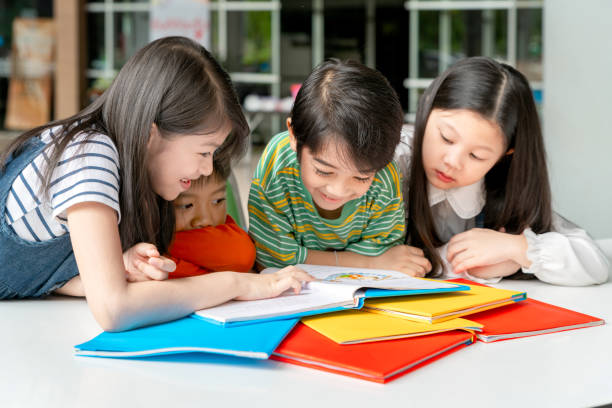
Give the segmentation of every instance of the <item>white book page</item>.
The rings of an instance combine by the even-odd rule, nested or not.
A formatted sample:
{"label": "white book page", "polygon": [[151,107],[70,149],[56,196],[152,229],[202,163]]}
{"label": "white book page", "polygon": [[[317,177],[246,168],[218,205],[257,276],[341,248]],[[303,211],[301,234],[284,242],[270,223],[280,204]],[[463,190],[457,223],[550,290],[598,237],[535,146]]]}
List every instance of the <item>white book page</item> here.
{"label": "white book page", "polygon": [[326,285],[318,285],[314,282],[304,285],[300,293],[296,294],[290,289],[277,297],[250,301],[243,301],[233,300],[218,306],[200,310],[194,313],[199,316],[223,322],[240,321],[287,315],[325,308],[341,306],[355,306],[354,296],[357,288],[350,286],[331,288]]}
{"label": "white book page", "polygon": [[[434,281],[411,277],[398,271],[299,264],[298,266],[314,277],[316,281],[305,284],[300,294],[294,294],[292,289],[275,298],[264,299],[251,301],[230,301],[222,305],[197,311],[197,315],[222,322],[240,321],[274,317],[340,306],[351,306],[355,304],[355,299],[363,295],[361,291],[357,292],[360,288],[373,288],[399,290],[413,290],[451,288],[457,286],[441,281]],[[260,273],[274,273],[280,269],[274,268],[267,268]]]}
{"label": "white book page", "polygon": [[[300,264],[295,266],[297,266],[316,278],[318,282],[337,285],[348,285],[363,288],[373,288],[399,290],[441,289],[457,287],[455,284],[439,281],[435,281],[412,277],[397,271],[360,268],[311,265]],[[273,273],[279,269],[274,268],[267,268],[260,273]]]}

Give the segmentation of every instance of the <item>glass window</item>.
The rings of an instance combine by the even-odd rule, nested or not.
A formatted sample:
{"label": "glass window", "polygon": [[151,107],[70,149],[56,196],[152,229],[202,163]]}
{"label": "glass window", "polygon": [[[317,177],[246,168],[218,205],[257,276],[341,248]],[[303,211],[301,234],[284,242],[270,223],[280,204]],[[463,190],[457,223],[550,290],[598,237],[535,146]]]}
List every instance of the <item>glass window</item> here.
{"label": "glass window", "polygon": [[119,70],[127,61],[135,53],[149,42],[149,12],[118,12],[114,14],[114,27],[115,33],[114,38],[115,42],[114,51],[114,69]]}
{"label": "glass window", "polygon": [[227,58],[225,62],[225,68],[231,72],[267,73],[271,72],[271,11],[232,11],[227,13],[227,36],[228,40],[227,49]]}
{"label": "glass window", "polygon": [[526,76],[529,81],[542,82],[542,9],[524,9],[518,10],[517,19],[518,26],[517,33],[517,69],[521,71]]}
{"label": "glass window", "polygon": [[498,59],[505,60],[507,56],[507,10],[463,10],[435,11],[428,10],[419,12],[419,78],[433,78],[448,67],[461,58],[482,55]]}
{"label": "glass window", "polygon": [[100,70],[100,71],[104,70],[106,66],[104,24],[104,13],[87,13],[86,22],[87,20],[87,41],[85,42],[87,49],[87,54],[88,58],[87,69]]}
{"label": "glass window", "polygon": [[[410,53],[413,61],[409,63],[411,68],[405,85],[408,90],[409,119],[413,118],[418,97],[430,80],[461,58],[480,55],[488,56],[497,60],[511,63],[527,77],[533,89],[536,102],[541,103],[542,59],[542,9],[537,2],[515,2],[516,10],[501,2],[489,1],[487,5],[501,8],[491,9],[452,9],[452,2],[437,2],[433,0],[410,5],[406,3],[410,13],[418,13],[416,39],[410,40],[411,44],[417,44]],[[427,9],[433,3],[439,3],[432,9]],[[514,41],[509,41],[509,35],[515,35]]]}

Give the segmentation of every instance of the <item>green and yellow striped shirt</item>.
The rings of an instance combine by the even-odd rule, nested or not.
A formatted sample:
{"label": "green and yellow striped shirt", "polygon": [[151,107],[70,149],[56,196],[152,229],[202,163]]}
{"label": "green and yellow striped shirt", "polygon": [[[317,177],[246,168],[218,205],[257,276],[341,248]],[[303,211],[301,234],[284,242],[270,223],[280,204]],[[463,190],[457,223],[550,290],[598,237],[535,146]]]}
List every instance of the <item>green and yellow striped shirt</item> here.
{"label": "green and yellow striped shirt", "polygon": [[346,203],[339,218],[332,220],[322,218],[317,212],[311,196],[302,183],[297,155],[290,147],[288,131],[275,136],[266,147],[255,171],[248,200],[249,222],[249,233],[255,242],[258,262],[265,267],[280,267],[304,263],[308,249],[319,250],[347,250],[364,255],[375,256],[384,253],[388,248],[403,243],[405,234],[405,214],[401,191],[400,173],[394,161],[377,173],[368,191],[361,197]]}

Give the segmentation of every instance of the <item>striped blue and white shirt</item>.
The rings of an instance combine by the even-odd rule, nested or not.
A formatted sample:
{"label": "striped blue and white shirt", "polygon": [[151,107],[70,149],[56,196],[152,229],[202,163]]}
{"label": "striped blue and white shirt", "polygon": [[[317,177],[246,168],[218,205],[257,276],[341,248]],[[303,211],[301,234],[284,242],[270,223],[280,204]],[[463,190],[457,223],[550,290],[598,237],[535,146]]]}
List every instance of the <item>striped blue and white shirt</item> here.
{"label": "striped blue and white shirt", "polygon": [[[60,161],[53,171],[49,191],[46,195],[42,184],[42,175],[46,167],[51,151],[43,151],[26,167],[14,181],[7,198],[5,216],[7,222],[19,237],[29,241],[44,241],[68,233],[66,210],[73,205],[84,202],[97,202],[107,205],[116,211],[120,221],[119,188],[119,158],[117,150],[110,138],[103,134],[97,133],[87,137],[83,134],[76,135],[63,152]],[[51,142],[60,127],[44,130],[40,137],[41,141],[47,144]]]}

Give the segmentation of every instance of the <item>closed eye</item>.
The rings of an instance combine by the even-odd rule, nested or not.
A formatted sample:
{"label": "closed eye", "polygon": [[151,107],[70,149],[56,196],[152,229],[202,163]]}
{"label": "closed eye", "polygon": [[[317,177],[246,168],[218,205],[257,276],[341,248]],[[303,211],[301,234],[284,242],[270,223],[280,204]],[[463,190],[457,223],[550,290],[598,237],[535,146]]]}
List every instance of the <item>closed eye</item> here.
{"label": "closed eye", "polygon": [[175,206],[174,207],[179,210],[185,210],[193,207],[193,204],[191,203],[187,203],[185,204],[175,204]]}
{"label": "closed eye", "polygon": [[332,174],[331,172],[325,172],[320,170],[316,168],[315,169],[314,168],[315,172],[315,173],[321,176],[328,176]]}
{"label": "closed eye", "polygon": [[204,153],[200,153],[200,155],[206,158],[210,157],[211,155],[211,153],[210,152],[206,152]]}
{"label": "closed eye", "polygon": [[474,153],[470,153],[470,157],[471,157],[476,160],[480,161],[484,160],[484,159],[480,157],[475,155]]}
{"label": "closed eye", "polygon": [[219,205],[224,204],[222,203],[226,201],[226,198],[225,197],[221,198],[218,199],[214,200],[213,201],[213,205]]}
{"label": "closed eye", "polygon": [[441,137],[445,143],[449,144],[453,144],[453,143],[450,139],[446,138],[443,134],[440,134]]}
{"label": "closed eye", "polygon": [[358,182],[366,183],[370,181],[371,179],[371,177],[355,177],[355,180],[360,181]]}

